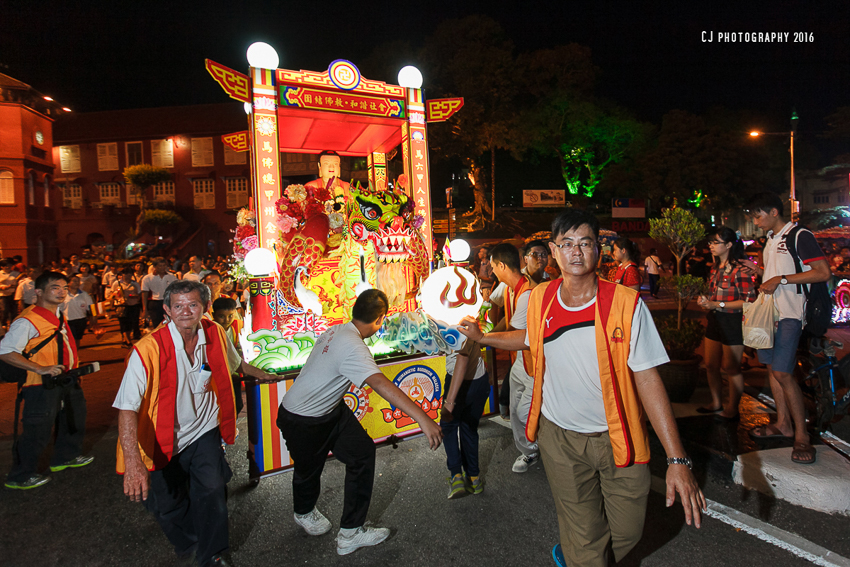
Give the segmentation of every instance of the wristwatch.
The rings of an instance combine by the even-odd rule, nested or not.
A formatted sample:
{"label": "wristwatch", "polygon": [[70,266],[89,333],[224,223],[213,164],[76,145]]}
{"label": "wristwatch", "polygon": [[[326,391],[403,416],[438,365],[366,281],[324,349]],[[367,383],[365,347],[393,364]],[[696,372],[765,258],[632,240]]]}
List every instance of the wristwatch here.
{"label": "wristwatch", "polygon": [[788,283],[788,281],[785,275],[783,275],[782,277],[781,275],[780,284],[783,285],[787,285]]}
{"label": "wristwatch", "polygon": [[692,460],[688,457],[681,458],[677,457],[672,458],[668,457],[667,460],[667,465],[677,464],[686,465],[690,469],[692,469]]}
{"label": "wristwatch", "polygon": [[726,307],[726,303],[723,301],[722,301],[718,303],[719,308],[724,309]]}

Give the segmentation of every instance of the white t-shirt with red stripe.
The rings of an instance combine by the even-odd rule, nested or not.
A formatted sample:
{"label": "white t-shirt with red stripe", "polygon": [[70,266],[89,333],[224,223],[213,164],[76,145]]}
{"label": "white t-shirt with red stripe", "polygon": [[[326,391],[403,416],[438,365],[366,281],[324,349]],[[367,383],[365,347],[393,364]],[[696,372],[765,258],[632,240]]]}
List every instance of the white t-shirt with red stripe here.
{"label": "white t-shirt with red stripe", "polygon": [[[557,300],[551,307],[545,322],[544,342],[545,369],[543,386],[542,413],[549,420],[564,429],[582,433],[604,432],[608,429],[596,352],[595,311],[596,298],[579,307],[567,307],[557,292]],[[638,300],[633,318],[628,363],[633,372],[643,371],[666,363],[669,359],[651,317],[650,311],[642,300]],[[526,333],[526,344],[530,341]]]}

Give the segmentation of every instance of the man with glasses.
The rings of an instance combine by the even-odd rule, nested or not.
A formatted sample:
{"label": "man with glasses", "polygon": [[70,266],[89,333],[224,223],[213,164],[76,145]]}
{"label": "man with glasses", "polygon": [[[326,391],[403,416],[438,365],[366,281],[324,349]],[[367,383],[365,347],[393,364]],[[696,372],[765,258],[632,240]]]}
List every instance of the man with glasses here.
{"label": "man with glasses", "polygon": [[541,283],[549,279],[549,275],[545,270],[548,264],[549,253],[547,245],[541,240],[532,240],[525,246],[523,255],[526,264],[521,272],[530,279],[536,285]]}
{"label": "man with glasses", "polygon": [[618,562],[638,543],[643,531],[650,480],[648,464],[650,453],[646,421],[648,417],[668,457],[666,505],[672,506],[677,492],[681,497],[687,523],[700,527],[700,510],[706,508],[705,500],[690,470],[690,462],[680,441],[672,409],[656,368],[669,360],[648,310],[635,290],[596,278],[599,222],[591,213],[568,208],[553,221],[551,253],[556,257],[562,278],[533,288],[527,309],[527,330],[483,334],[472,317],[461,322],[460,332],[481,344],[509,350],[529,349],[535,358],[533,394],[526,431],[528,438],[537,442],[556,505],[560,529],[560,543],[552,551],[557,565],[586,566],[608,566],[608,549]]}

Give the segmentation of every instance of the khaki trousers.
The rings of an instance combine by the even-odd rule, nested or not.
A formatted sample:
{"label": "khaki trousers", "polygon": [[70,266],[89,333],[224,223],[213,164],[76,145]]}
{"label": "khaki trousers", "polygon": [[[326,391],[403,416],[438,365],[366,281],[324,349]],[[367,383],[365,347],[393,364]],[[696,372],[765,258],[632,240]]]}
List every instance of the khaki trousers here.
{"label": "khaki trousers", "polygon": [[616,561],[620,561],[640,540],[643,529],[650,483],[650,472],[647,464],[637,464],[622,468],[615,467],[609,435],[605,432],[593,437],[560,428],[541,414],[538,441],[541,457],[555,502],[559,523],[562,550],[568,566],[607,567],[609,542]]}

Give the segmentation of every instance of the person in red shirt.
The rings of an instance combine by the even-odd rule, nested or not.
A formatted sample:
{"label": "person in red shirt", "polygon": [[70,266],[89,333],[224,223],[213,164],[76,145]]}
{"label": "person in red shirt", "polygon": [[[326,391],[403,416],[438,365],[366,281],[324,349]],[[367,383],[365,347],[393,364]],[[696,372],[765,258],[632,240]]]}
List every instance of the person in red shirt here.
{"label": "person in red shirt", "polygon": [[638,268],[638,262],[640,258],[640,254],[638,249],[634,242],[626,238],[619,238],[614,242],[613,251],[614,259],[620,263],[614,278],[614,282],[631,288],[639,292],[642,281],[642,278]]}
{"label": "person in red shirt", "polygon": [[[708,295],[699,297],[698,304],[707,312],[707,328],[705,338],[705,357],[708,382],[712,397],[712,406],[696,408],[698,413],[717,413],[721,419],[732,420],[738,418],[738,406],[743,390],[744,382],[740,367],[744,347],[742,329],[743,303],[754,301],[758,295],[751,273],[740,261],[745,257],[743,244],[733,230],[727,227],[719,227],[708,241],[714,260],[708,283]],[[730,385],[728,406],[724,409],[721,399],[722,387],[721,368],[727,373]]]}

